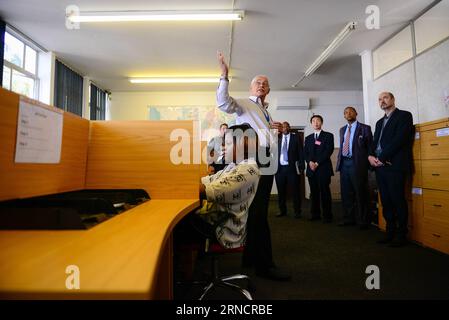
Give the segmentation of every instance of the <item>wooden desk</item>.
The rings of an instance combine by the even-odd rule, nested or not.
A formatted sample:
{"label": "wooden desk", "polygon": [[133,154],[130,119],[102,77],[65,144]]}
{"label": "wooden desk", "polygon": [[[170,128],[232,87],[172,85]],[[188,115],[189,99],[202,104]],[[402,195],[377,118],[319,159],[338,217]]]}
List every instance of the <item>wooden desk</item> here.
{"label": "wooden desk", "polygon": [[[88,230],[76,231],[0,231],[0,299],[168,299],[172,298],[172,231],[175,225],[189,212],[199,206],[199,199],[160,200],[154,199],[125,212]],[[68,290],[65,285],[68,276],[65,271],[68,265],[77,265],[80,271],[80,289]]]}

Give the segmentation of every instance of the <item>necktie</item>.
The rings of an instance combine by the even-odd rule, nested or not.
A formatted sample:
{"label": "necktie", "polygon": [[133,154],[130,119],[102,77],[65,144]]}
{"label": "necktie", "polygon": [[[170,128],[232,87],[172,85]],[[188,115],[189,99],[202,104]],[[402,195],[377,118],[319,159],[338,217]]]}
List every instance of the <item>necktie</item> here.
{"label": "necktie", "polygon": [[287,162],[288,162],[288,154],[287,139],[288,138],[284,137],[284,142],[282,148],[282,152],[284,161]]}
{"label": "necktie", "polygon": [[318,138],[318,133],[315,133],[315,142]]}
{"label": "necktie", "polygon": [[349,125],[348,128],[343,147],[343,156],[348,156],[349,154],[349,145],[351,133],[351,125]]}
{"label": "necktie", "polygon": [[383,121],[381,131],[379,137],[378,143],[375,152],[378,157],[379,157],[382,151],[381,141],[383,133],[384,128],[385,128],[386,123],[387,123],[389,118],[385,115]]}

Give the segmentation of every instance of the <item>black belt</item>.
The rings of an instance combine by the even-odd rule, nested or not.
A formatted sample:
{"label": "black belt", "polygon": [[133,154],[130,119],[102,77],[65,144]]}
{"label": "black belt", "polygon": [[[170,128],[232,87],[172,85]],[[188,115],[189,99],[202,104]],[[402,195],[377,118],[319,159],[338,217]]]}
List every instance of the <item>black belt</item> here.
{"label": "black belt", "polygon": [[353,160],[353,158],[352,157],[348,157],[342,156],[342,159],[345,160]]}

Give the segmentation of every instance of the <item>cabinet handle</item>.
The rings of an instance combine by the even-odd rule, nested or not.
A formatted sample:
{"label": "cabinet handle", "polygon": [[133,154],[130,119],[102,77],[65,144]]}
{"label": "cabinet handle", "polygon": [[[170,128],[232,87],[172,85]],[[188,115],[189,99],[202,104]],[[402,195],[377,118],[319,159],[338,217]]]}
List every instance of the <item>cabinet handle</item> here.
{"label": "cabinet handle", "polygon": [[438,238],[442,237],[441,236],[441,235],[433,233],[432,235]]}
{"label": "cabinet handle", "polygon": [[432,143],[431,146],[438,146],[440,144],[436,143]]}
{"label": "cabinet handle", "polygon": [[436,173],[432,173],[432,176],[440,176],[440,174]]}
{"label": "cabinet handle", "polygon": [[435,207],[441,208],[443,206],[438,204],[433,204],[434,208]]}

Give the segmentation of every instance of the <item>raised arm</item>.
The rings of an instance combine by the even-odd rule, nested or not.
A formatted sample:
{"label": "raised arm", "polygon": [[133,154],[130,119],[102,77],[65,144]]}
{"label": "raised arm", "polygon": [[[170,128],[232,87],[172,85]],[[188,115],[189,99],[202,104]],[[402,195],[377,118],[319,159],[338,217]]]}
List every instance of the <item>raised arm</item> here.
{"label": "raised arm", "polygon": [[217,96],[216,94],[217,105],[220,110],[230,114],[235,113],[239,115],[243,114],[243,109],[233,98],[229,96],[228,88],[229,84],[228,74],[229,68],[225,61],[223,54],[221,52],[217,52],[217,57],[218,61],[221,71],[221,75],[219,85],[217,89]]}
{"label": "raised arm", "polygon": [[222,53],[218,51],[217,53],[217,57],[219,64],[220,67],[222,72],[221,75],[222,77],[227,78],[228,76],[229,67],[228,66],[225,61],[223,53]]}

